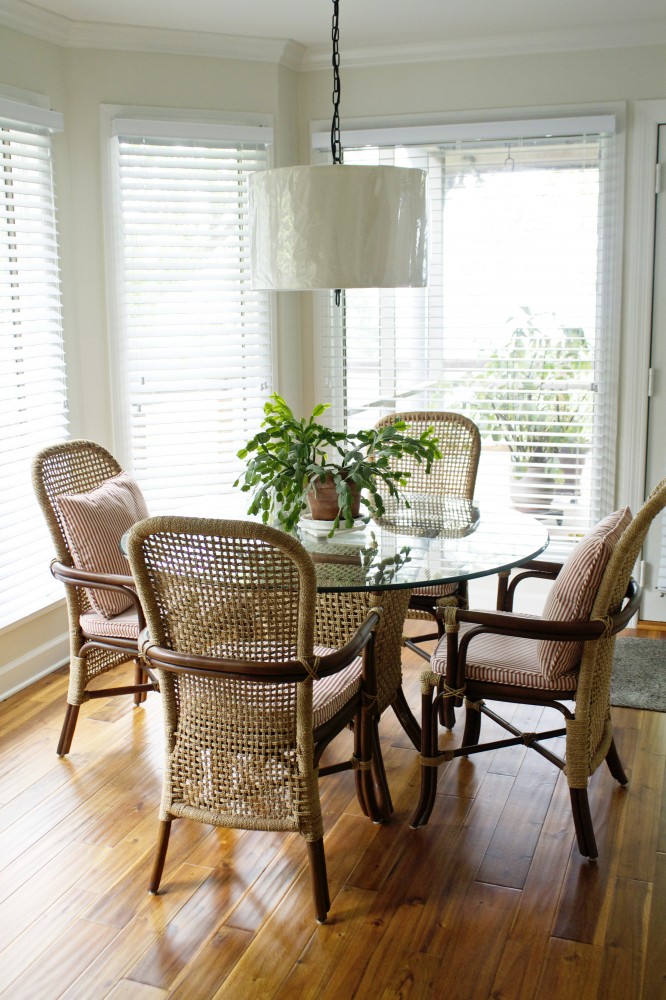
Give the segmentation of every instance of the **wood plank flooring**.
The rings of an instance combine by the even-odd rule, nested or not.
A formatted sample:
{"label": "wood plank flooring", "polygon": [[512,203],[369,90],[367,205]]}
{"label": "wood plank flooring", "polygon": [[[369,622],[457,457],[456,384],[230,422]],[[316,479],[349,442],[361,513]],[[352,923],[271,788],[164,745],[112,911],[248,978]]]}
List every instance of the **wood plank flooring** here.
{"label": "wood plank flooring", "polygon": [[[129,698],[95,701],[83,706],[70,757],[60,760],[54,752],[64,711],[67,675],[61,670],[0,705],[0,999],[9,1000],[193,1000],[397,998],[647,1000],[666,998],[666,714],[614,708],[615,737],[631,782],[622,790],[602,767],[591,781],[591,800],[600,853],[597,864],[582,860],[575,847],[566,781],[540,756],[517,748],[455,761],[440,770],[437,802],[429,825],[415,832],[407,827],[418,793],[417,756],[390,712],[382,721],[382,740],[395,809],[392,823],[375,827],[359,811],[350,772],[321,779],[332,909],[325,927],[314,922],[304,843],[294,835],[219,830],[186,821],[175,822],[160,896],[149,896],[146,889],[156,833],[161,777],[161,715],[158,695],[136,709]],[[416,708],[422,660],[405,652],[406,694]],[[516,708],[521,724],[537,728],[541,710]]]}

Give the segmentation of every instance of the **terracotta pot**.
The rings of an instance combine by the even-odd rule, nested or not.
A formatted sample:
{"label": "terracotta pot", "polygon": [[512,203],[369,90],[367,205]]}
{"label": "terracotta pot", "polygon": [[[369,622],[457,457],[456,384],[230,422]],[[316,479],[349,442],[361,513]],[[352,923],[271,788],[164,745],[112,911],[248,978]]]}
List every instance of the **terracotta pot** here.
{"label": "terracotta pot", "polygon": [[[307,495],[310,510],[313,520],[332,521],[340,514],[338,498],[333,477],[329,476],[324,482],[318,482]],[[355,483],[349,484],[353,495],[352,508],[352,515],[355,519],[360,513],[360,490]]]}

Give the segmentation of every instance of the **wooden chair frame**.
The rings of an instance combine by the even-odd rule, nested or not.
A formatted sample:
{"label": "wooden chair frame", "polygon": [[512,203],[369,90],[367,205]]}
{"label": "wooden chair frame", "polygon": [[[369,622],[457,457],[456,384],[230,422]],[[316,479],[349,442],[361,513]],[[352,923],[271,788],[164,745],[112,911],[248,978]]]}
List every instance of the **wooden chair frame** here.
{"label": "wooden chair frame", "polygon": [[[43,449],[35,457],[33,464],[33,486],[54,543],[57,558],[51,562],[51,572],[65,587],[69,627],[70,655],[70,677],[66,712],[57,748],[58,756],[69,754],[81,704],[88,700],[133,694],[136,706],[144,701],[149,691],[157,690],[157,681],[147,675],[139,657],[138,642],[130,639],[86,633],[80,625],[81,616],[92,610],[87,590],[111,590],[122,593],[131,600],[137,615],[139,631],[146,625],[132,577],[88,572],[74,567],[72,555],[56,501],[61,494],[77,494],[89,492],[123,471],[116,460],[102,445],[86,440],[70,440]],[[135,683],[131,685],[92,689],[88,687],[90,680],[129,660],[135,663]]]}
{"label": "wooden chair frame", "polygon": [[[588,780],[603,760],[620,785],[628,782],[613,739],[610,712],[610,683],[615,637],[639,610],[641,589],[630,576],[652,520],[666,505],[666,480],[662,480],[623,533],[605,569],[589,618],[584,621],[561,621],[547,620],[513,613],[513,600],[517,585],[531,577],[555,579],[560,564],[533,562],[509,584],[506,577],[500,580],[499,602],[507,609],[494,612],[470,611],[458,608],[443,609],[447,648],[446,678],[427,670],[422,676],[421,793],[409,825],[416,827],[426,824],[434,807],[438,765],[457,757],[523,744],[539,753],[567,774],[578,848],[582,855],[594,860],[598,855],[588,798]],[[538,689],[482,681],[467,676],[466,665],[476,635],[486,634],[540,640],[583,643],[583,653],[578,667],[576,690]],[[485,700],[555,707],[564,716],[564,727],[539,733],[522,733],[488,707]],[[443,705],[465,696],[466,724],[460,747],[440,751],[438,743],[438,730]],[[507,739],[479,743],[482,716],[490,718],[511,734]],[[542,746],[540,742],[560,736],[567,738],[564,759]],[[459,638],[460,622],[474,626]],[[576,701],[573,709],[562,703]]]}
{"label": "wooden chair frame", "polygon": [[[182,518],[150,518],[131,530],[128,545],[130,560],[149,626],[140,639],[145,666],[159,675],[165,716],[166,758],[159,836],[149,887],[151,894],[159,890],[173,819],[184,817],[216,825],[248,829],[283,829],[301,833],[307,841],[316,920],[324,923],[330,906],[317,782],[320,776],[353,768],[357,792],[363,813],[378,823],[387,818],[390,803],[379,743],[372,721],[376,711],[376,680],[374,656],[374,631],[381,616],[381,609],[372,610],[345,646],[319,657],[312,653],[316,591],[314,567],[302,546],[286,533],[255,523]],[[239,658],[175,649],[163,643],[169,632],[168,539],[173,536],[182,543],[193,536],[220,539],[255,539],[291,558],[301,575],[302,595],[299,599],[299,647],[304,655],[289,660]],[[306,775],[304,798],[297,817],[271,819],[260,801],[257,813],[253,799],[244,811],[230,813],[223,793],[217,806],[213,792],[207,806],[190,806],[174,790],[183,787],[174,750],[188,740],[198,753],[216,755],[215,738],[204,746],[188,720],[181,686],[193,677],[205,682],[209,706],[212,692],[224,704],[225,684],[236,692],[244,692],[249,704],[261,704],[261,688],[266,689],[269,705],[281,704],[279,690],[284,685],[297,690],[296,734],[297,757]],[[332,717],[314,729],[312,713],[312,679],[328,677],[346,668],[358,655],[363,657],[362,681],[357,692],[343,703]],[[322,767],[319,760],[330,741],[348,726],[354,730],[354,751],[348,760]],[[160,534],[162,538],[159,571],[151,564],[150,541]],[[182,580],[182,559],[175,571],[181,577],[176,583],[177,598],[188,604],[187,583]],[[197,645],[205,633],[207,624],[195,614],[191,619]],[[215,723],[215,709],[211,707],[212,723],[200,697],[200,714],[205,715],[208,734]],[[284,754],[269,741],[268,760],[273,753]],[[181,631],[190,611],[184,611],[178,627]],[[233,604],[233,595],[227,596],[224,604]],[[199,576],[198,585],[207,588]]]}

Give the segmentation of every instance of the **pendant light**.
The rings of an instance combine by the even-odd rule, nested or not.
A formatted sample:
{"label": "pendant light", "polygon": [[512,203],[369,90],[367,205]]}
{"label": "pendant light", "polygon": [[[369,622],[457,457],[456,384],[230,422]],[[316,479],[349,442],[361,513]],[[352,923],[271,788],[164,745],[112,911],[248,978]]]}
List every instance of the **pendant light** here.
{"label": "pendant light", "polygon": [[250,227],[252,284],[255,289],[298,290],[397,287],[421,287],[427,284],[426,230],[426,172],[420,169],[389,166],[344,165],[339,122],[340,85],[338,39],[339,0],[333,0],[333,116],[331,128],[332,165],[296,166],[254,172],[250,179]]}

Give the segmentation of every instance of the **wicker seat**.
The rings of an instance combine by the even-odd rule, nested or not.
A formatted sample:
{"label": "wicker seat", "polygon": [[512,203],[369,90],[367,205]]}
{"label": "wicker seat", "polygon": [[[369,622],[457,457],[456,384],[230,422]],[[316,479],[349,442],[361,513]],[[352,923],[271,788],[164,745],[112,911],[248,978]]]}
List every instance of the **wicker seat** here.
{"label": "wicker seat", "polygon": [[[638,610],[641,589],[630,576],[652,521],[666,505],[666,478],[658,485],[633,520],[627,508],[608,517],[582,540],[563,565],[536,563],[517,576],[505,593],[505,612],[478,612],[455,608],[445,608],[446,636],[439,644],[431,662],[431,670],[422,675],[421,796],[410,824],[414,827],[426,824],[434,806],[438,765],[452,758],[524,743],[566,772],[578,845],[582,856],[598,857],[587,792],[588,780],[604,759],[616,781],[625,784],[627,780],[613,740],[610,712],[610,686],[615,637]],[[487,706],[486,700],[554,707],[564,715],[565,727],[538,733],[522,733]],[[452,750],[438,750],[439,705],[443,700],[465,694],[466,723],[461,746]],[[556,579],[541,617],[515,614],[512,609],[516,586],[529,577]],[[479,742],[483,715],[491,719],[511,734],[510,738],[483,744]],[[566,736],[563,760],[539,742]],[[575,701],[573,708],[562,703]],[[568,603],[573,613],[565,614]]]}
{"label": "wicker seat", "polygon": [[[407,425],[406,433],[417,436],[432,427],[437,438],[442,457],[434,462],[429,473],[418,462],[402,459],[399,465],[410,473],[407,491],[414,494],[417,509],[421,498],[436,500],[445,497],[453,505],[460,500],[459,519],[472,518],[471,503],[473,499],[481,448],[479,429],[473,421],[459,413],[448,411],[416,411],[391,414],[377,422],[378,428],[392,424],[401,419]],[[426,659],[430,656],[418,644],[441,637],[442,629],[436,610],[448,604],[467,607],[467,583],[463,582],[438,586],[425,586],[412,591],[407,617],[411,619],[425,619],[437,622],[437,632],[406,640],[407,645]]]}
{"label": "wicker seat", "polygon": [[[316,916],[323,923],[330,907],[317,776],[354,767],[361,808],[376,822],[384,818],[374,792],[385,779],[378,745],[373,746],[373,731],[369,722],[376,701],[372,634],[382,612],[372,611],[348,643],[338,651],[315,647],[316,576],[313,563],[301,544],[287,533],[253,522],[174,517],[144,519],[129,532],[128,555],[148,625],[141,646],[146,663],[158,673],[165,720],[166,754],[158,845],[149,887],[154,894],[159,889],[172,821],[181,817],[230,828],[299,832],[307,841]],[[351,724],[354,732],[354,753],[350,760],[319,768],[320,755],[333,738]]]}
{"label": "wicker seat", "polygon": [[[144,621],[127,562],[119,551],[119,537],[137,515],[123,510],[123,520],[119,527],[111,520],[106,522],[106,543],[111,549],[111,565],[116,571],[111,573],[83,567],[73,547],[65,513],[66,503],[84,503],[125,475],[114,457],[100,445],[87,440],[72,440],[42,449],[33,461],[33,485],[52,537],[57,557],[51,564],[52,574],[65,585],[70,636],[70,674],[66,713],[57,749],[59,756],[69,752],[81,704],[89,699],[134,693],[135,704],[139,704],[156,685],[146,675],[138,655],[138,636]],[[135,684],[123,687],[89,690],[90,680],[133,658],[136,667]],[[102,531],[97,532],[93,521],[94,548],[101,545]],[[95,509],[92,502],[88,514],[94,519]],[[126,483],[122,483],[123,490],[130,496]],[[139,488],[134,485],[134,499]]]}

